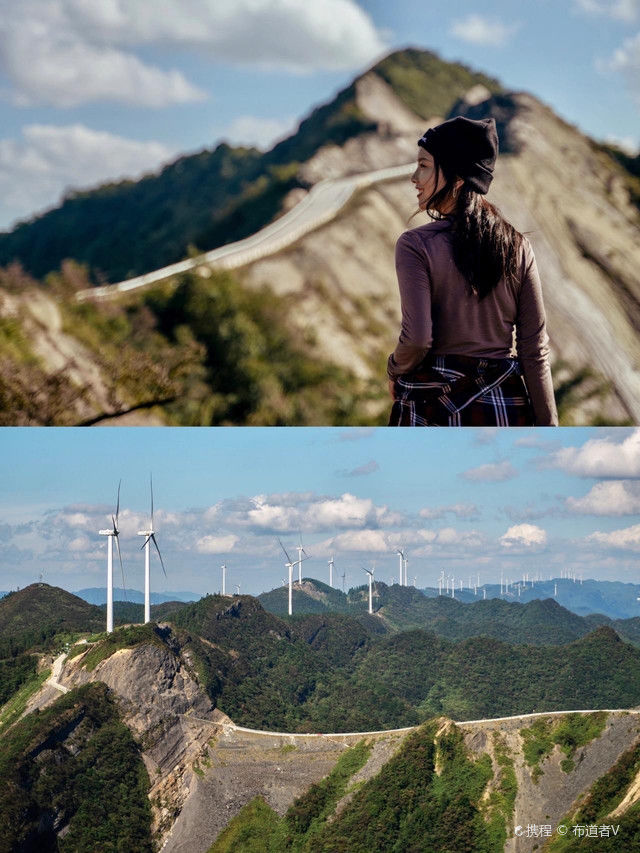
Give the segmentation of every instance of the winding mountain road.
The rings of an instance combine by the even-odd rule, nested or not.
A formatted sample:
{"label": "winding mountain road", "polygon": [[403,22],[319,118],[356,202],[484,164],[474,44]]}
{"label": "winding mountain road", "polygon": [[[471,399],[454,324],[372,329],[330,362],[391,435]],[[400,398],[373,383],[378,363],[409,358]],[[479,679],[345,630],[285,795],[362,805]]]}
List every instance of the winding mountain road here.
{"label": "winding mountain road", "polygon": [[[393,729],[351,732],[316,733],[308,732],[282,732],[267,730],[261,730],[239,726],[232,722],[228,723],[223,723],[189,715],[180,715],[203,722],[211,724],[223,729],[268,737],[303,738],[339,738],[343,737],[358,738],[371,736],[395,734],[409,732],[419,727],[412,726]],[[580,714],[584,715],[597,713],[618,714],[633,714],[640,715],[640,707],[631,709],[586,709],[534,712],[503,717],[479,719],[464,721],[452,721],[458,726],[485,724],[493,724],[499,722],[507,722],[517,720],[525,720],[553,716],[561,716],[571,714]]]}
{"label": "winding mountain road", "polygon": [[80,291],[76,297],[81,301],[90,296],[104,299],[152,284],[177,274],[202,266],[224,269],[237,268],[279,251],[334,218],[358,190],[381,182],[409,176],[414,167],[413,163],[335,179],[327,179],[315,184],[305,197],[289,211],[275,221],[249,237],[223,246],[193,258],[189,258],[162,268],[121,282]]}

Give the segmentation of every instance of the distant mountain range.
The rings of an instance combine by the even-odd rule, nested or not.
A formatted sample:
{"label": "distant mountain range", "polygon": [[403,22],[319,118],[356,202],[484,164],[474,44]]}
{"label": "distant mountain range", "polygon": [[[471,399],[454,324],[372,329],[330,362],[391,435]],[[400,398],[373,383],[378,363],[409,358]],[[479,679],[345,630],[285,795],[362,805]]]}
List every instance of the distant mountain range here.
{"label": "distant mountain range", "polygon": [[[152,604],[158,604],[173,601],[196,601],[201,597],[200,594],[186,591],[174,591],[176,592],[156,593],[152,592],[150,595],[150,600]],[[100,605],[106,604],[107,596],[106,587],[94,588],[79,589],[74,594],[91,604]],[[144,592],[132,589],[123,590],[116,587],[114,590],[114,600],[121,601],[127,601],[131,603],[144,603]]]}
{"label": "distant mountain range", "polygon": [[[0,282],[2,335],[0,339],[0,424],[88,424],[106,421],[128,424],[220,425],[225,424],[302,425],[385,423],[387,412],[383,366],[399,328],[399,306],[393,261],[395,239],[407,226],[413,199],[406,177],[375,184],[359,190],[333,218],[273,254],[251,260],[231,275],[198,263],[196,269],[103,303],[77,302],[74,294],[96,282],[118,280],[251,235],[299,202],[322,180],[411,163],[417,138],[427,125],[453,114],[496,118],[502,149],[490,197],[532,241],[543,280],[557,400],[562,424],[640,424],[640,283],[636,272],[640,265],[640,161],[585,137],[528,93],[506,91],[502,83],[423,50],[407,49],[392,54],[358,77],[328,103],[312,111],[296,133],[267,152],[226,146],[181,158],[157,175],[71,195],[60,207],[0,237]],[[31,388],[40,389],[36,405]]]}
{"label": "distant mountain range", "polygon": [[[640,617],[640,585],[615,581],[556,579],[522,584],[519,591],[513,583],[507,591],[501,592],[500,584],[486,584],[474,590],[466,587],[456,590],[453,599],[448,592],[439,597],[447,602],[467,604],[482,603],[486,594],[486,600],[501,599],[505,604],[524,604],[548,598],[579,616],[601,615],[609,619],[630,619]],[[313,578],[304,578],[302,586],[293,585],[293,612],[311,613],[364,611],[368,606],[368,587],[364,585],[345,593]],[[416,627],[411,620],[427,618],[433,603],[427,600],[438,597],[438,590],[433,588],[418,589],[412,586],[404,587],[375,582],[374,608],[405,627]],[[288,588],[283,586],[257,596],[266,609],[278,615],[286,615],[288,606]]]}

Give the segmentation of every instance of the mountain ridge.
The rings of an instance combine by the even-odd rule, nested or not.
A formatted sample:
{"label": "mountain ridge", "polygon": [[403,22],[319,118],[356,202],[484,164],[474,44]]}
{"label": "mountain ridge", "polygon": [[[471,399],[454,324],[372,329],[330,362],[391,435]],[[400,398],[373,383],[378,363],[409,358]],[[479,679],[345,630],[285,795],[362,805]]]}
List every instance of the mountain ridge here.
{"label": "mountain ridge", "polygon": [[[384,365],[399,326],[399,303],[393,263],[395,239],[407,228],[413,199],[406,177],[359,189],[334,218],[271,255],[248,263],[231,275],[199,263],[193,270],[102,304],[76,301],[75,293],[89,286],[87,270],[68,260],[41,285],[15,265],[0,271],[0,380],[3,424],[144,423],[187,425],[381,424],[387,420]],[[422,51],[396,53],[384,60],[393,85],[372,69],[362,75],[287,143],[300,145],[300,161],[270,163],[272,154],[218,152],[221,170],[229,160],[230,197],[218,206],[220,239],[211,237],[208,246],[250,234],[298,202],[318,180],[408,163],[415,156],[415,140],[426,124],[447,116],[432,114],[443,105],[469,116],[497,118],[507,149],[498,161],[490,197],[518,229],[527,233],[534,247],[545,294],[556,397],[562,424],[640,423],[640,281],[640,214],[634,200],[636,175],[600,145],[577,131],[530,94],[507,92],[495,81],[485,80]],[[151,251],[152,261],[129,239],[143,270],[187,252],[186,243],[169,258]],[[202,161],[180,163],[195,184]],[[255,181],[262,155],[271,171]],[[242,157],[254,170],[242,185]],[[406,104],[417,97],[424,118]],[[181,207],[175,214],[190,222],[196,219]],[[147,221],[136,210],[136,224]]]}
{"label": "mountain ridge", "polygon": [[[456,791],[465,791],[471,808],[468,821],[445,821],[451,849],[459,849],[463,838],[453,826],[473,826],[473,850],[531,850],[514,844],[513,827],[528,805],[556,822],[588,794],[603,819],[601,799],[593,800],[602,776],[624,759],[627,763],[613,780],[626,799],[620,821],[624,832],[633,832],[634,776],[624,755],[638,748],[638,714],[598,711],[602,708],[633,708],[640,702],[640,651],[625,644],[607,624],[569,644],[547,647],[510,645],[495,638],[462,639],[458,644],[418,629],[379,636],[367,628],[369,618],[358,620],[345,613],[300,615],[286,620],[266,612],[256,598],[208,596],[198,602],[182,605],[161,624],[124,626],[71,646],[58,659],[55,684],[51,679],[26,700],[27,716],[3,729],[0,709],[0,737],[30,769],[24,780],[46,771],[49,787],[25,788],[23,797],[40,797],[30,813],[58,831],[67,823],[91,837],[94,828],[47,798],[46,792],[66,783],[68,768],[77,768],[79,791],[90,754],[102,769],[108,753],[96,751],[103,735],[89,726],[79,738],[78,716],[70,729],[66,709],[89,701],[81,691],[97,689],[101,718],[111,719],[107,699],[132,734],[131,765],[146,769],[151,815],[138,810],[135,830],[168,853],[203,853],[237,831],[248,841],[256,830],[259,851],[320,850],[319,840],[355,851],[373,848],[358,815],[389,798],[409,820],[414,794],[427,810],[434,784],[440,792],[437,802],[455,802]],[[276,812],[263,816],[271,828],[248,829],[244,809],[258,795]],[[20,750],[25,730],[40,718],[43,722],[33,746],[41,757],[36,767]],[[26,595],[59,598],[60,591],[34,586]],[[563,613],[555,602],[535,602],[532,611]],[[11,831],[35,832],[31,817],[11,826]],[[463,604],[442,599],[448,612],[471,610]],[[306,718],[290,714],[295,704],[309,709]],[[374,849],[392,850],[383,832]],[[279,837],[283,829],[298,839],[293,846]],[[411,777],[413,763],[423,767],[419,781]],[[427,753],[436,761],[430,770],[420,762]],[[502,610],[518,606],[498,601],[487,603]],[[0,823],[8,802],[0,795]],[[389,731],[401,722],[412,731]],[[45,750],[56,731],[53,754]],[[415,837],[432,831],[422,824]],[[503,792],[498,800],[489,796],[491,791]]]}

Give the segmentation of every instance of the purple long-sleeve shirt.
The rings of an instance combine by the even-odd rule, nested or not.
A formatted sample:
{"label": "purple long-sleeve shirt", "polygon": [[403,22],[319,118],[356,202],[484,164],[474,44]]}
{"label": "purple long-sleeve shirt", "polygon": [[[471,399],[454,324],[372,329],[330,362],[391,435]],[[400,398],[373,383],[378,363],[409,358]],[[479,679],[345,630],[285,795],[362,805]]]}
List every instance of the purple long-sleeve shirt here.
{"label": "purple long-sleeve shirt", "polygon": [[408,372],[430,352],[435,355],[454,354],[492,358],[505,358],[512,354],[513,330],[516,334],[516,351],[522,366],[537,425],[557,425],[558,421],[549,363],[549,346],[540,280],[532,248],[528,240],[523,238],[521,270],[517,283],[511,284],[503,279],[482,301],[473,295],[453,260],[449,224],[447,219],[432,222],[403,233],[396,243],[396,265],[402,308],[402,329],[394,353],[389,357],[388,372],[390,379]]}

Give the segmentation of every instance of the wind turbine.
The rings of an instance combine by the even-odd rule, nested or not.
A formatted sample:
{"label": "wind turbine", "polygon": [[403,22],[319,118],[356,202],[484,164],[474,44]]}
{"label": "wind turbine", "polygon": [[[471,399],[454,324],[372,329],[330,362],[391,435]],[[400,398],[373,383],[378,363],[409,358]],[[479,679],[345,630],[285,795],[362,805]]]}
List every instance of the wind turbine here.
{"label": "wind turbine", "polygon": [[227,569],[226,564],[222,564],[221,568],[222,570],[222,595],[225,596],[226,594],[226,571]]}
{"label": "wind turbine", "polygon": [[288,613],[291,617],[292,613],[292,586],[293,582],[292,578],[293,572],[293,564],[282,542],[278,536],[278,541],[286,557],[287,563],[286,561],[285,566],[288,570],[288,584],[289,588],[288,597]]}
{"label": "wind turbine", "polygon": [[403,548],[399,548],[396,552],[399,556],[399,586],[405,586],[404,579],[404,552]]}
{"label": "wind turbine", "polygon": [[299,576],[298,581],[300,585],[302,581],[301,564],[303,560],[302,554],[306,560],[308,557],[302,545],[302,538],[300,532],[300,537],[299,544],[296,548],[298,552],[298,559],[296,562],[298,566],[298,572]]}
{"label": "wind turbine", "polygon": [[363,568],[363,570],[368,574],[369,578],[369,614],[373,615],[372,600],[372,594],[373,576],[376,568],[369,569]]}
{"label": "wind turbine", "polygon": [[333,555],[332,555],[328,562],[329,568],[329,586],[333,588],[333,574],[334,560]]}
{"label": "wind turbine", "polygon": [[342,580],[342,590],[344,594],[345,589],[345,585],[346,573],[343,569]]}
{"label": "wind turbine", "polygon": [[144,614],[144,620],[145,624],[151,621],[150,612],[150,542],[152,541],[158,553],[165,578],[167,577],[162,557],[155,535],[153,524],[153,497],[152,478],[150,474],[150,487],[151,503],[150,524],[147,530],[138,531],[138,535],[147,537],[140,550],[145,549],[145,591]]}
{"label": "wind turbine", "polygon": [[240,585],[238,582],[236,585],[235,583],[235,587],[237,591],[236,595],[237,594],[239,597],[240,593]]}
{"label": "wind turbine", "polygon": [[119,531],[117,526],[118,520],[120,491],[121,481],[119,481],[117,496],[117,503],[115,517],[112,513],[112,528],[100,530],[98,534],[108,536],[107,543],[108,543],[107,552],[107,624],[106,629],[107,633],[113,632],[113,541],[115,538],[122,573],[123,585],[123,590],[126,597],[126,587],[118,537]]}

